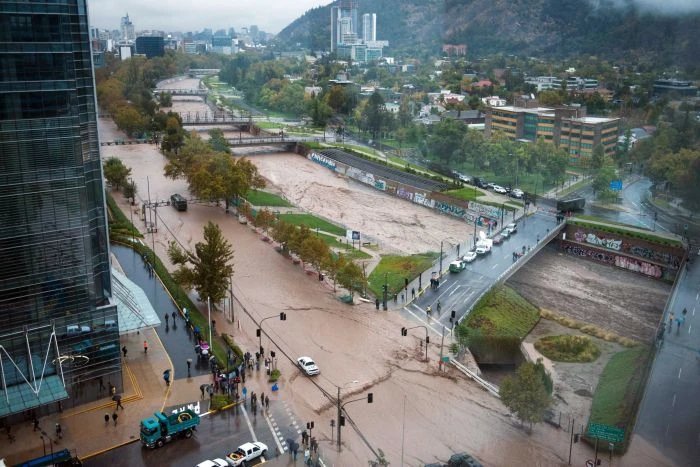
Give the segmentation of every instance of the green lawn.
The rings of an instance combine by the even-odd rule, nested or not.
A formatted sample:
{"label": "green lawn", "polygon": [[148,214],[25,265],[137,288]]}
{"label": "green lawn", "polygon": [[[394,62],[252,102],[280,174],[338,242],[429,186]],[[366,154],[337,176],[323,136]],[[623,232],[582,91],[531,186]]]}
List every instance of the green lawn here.
{"label": "green lawn", "polygon": [[477,200],[478,197],[486,195],[481,190],[475,187],[466,187],[458,189],[449,190],[444,193],[455,198],[467,201]]}
{"label": "green lawn", "polygon": [[642,396],[644,383],[647,375],[647,366],[650,349],[645,346],[639,346],[634,348],[622,351],[612,356],[602,373],[593,397],[589,422],[614,426],[625,430],[625,441],[620,449],[623,453],[626,449],[630,434],[634,425],[637,408]]}
{"label": "green lawn", "polygon": [[554,361],[578,363],[595,361],[600,356],[600,350],[596,344],[587,336],[575,335],[549,335],[541,338],[535,342],[535,348],[546,357]]}
{"label": "green lawn", "polygon": [[280,214],[279,218],[293,225],[305,225],[312,230],[316,230],[317,228],[322,231],[339,236],[343,236],[346,234],[346,230],[334,224],[309,214]]}
{"label": "green lawn", "polygon": [[347,243],[345,242],[340,242],[337,238],[333,236],[320,233],[319,235],[326,243],[330,247],[336,249],[344,254],[348,258],[353,260],[360,259],[370,259],[372,256],[365,252],[352,247],[352,242]]}
{"label": "green lawn", "polygon": [[371,273],[368,279],[368,286],[374,295],[379,297],[382,293],[382,286],[385,280],[385,274],[389,292],[392,295],[404,288],[405,279],[412,280],[431,266],[435,259],[439,257],[439,253],[429,253],[407,256],[387,255],[382,257],[379,263]]}
{"label": "green lawn", "polygon": [[258,190],[250,190],[245,197],[248,202],[255,206],[287,207],[292,207],[294,206],[282,198],[276,195],[266,192]]}
{"label": "green lawn", "polygon": [[514,336],[521,339],[526,336],[539,320],[539,310],[512,289],[506,286],[498,286],[486,294],[475,306],[467,318],[466,325],[471,328],[480,330],[483,335],[502,336]]}

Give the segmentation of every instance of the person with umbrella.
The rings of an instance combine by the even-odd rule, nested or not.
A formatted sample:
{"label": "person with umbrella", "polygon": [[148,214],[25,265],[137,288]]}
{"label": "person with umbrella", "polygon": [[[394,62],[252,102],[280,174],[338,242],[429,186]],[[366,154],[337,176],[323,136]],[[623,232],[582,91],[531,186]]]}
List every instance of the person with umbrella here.
{"label": "person with umbrella", "polygon": [[163,373],[163,378],[166,384],[166,386],[169,386],[170,384],[170,377],[171,369],[166,369]]}
{"label": "person with umbrella", "polygon": [[115,411],[119,409],[120,407],[123,411],[124,409],[124,408],[121,402],[121,395],[119,394],[115,394],[112,398],[112,400],[116,402],[116,404]]}

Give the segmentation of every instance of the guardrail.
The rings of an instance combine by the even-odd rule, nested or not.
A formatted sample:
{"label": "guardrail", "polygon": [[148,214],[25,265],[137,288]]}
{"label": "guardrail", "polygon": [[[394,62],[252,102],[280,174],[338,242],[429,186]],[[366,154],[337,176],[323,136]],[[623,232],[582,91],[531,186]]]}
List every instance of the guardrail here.
{"label": "guardrail", "polygon": [[450,357],[449,361],[453,366],[463,373],[468,377],[477,383],[494,396],[500,398],[499,387],[485,380],[465,366],[451,358]]}

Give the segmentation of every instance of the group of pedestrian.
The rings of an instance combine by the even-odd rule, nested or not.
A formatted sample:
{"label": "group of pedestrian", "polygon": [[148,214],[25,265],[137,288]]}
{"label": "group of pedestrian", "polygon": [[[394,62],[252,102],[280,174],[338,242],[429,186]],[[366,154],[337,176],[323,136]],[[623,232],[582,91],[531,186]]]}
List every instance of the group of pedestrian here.
{"label": "group of pedestrian", "polygon": [[[117,424],[118,415],[116,411],[114,411],[111,416],[112,421],[113,419],[114,426],[118,425]],[[104,414],[105,425],[108,425],[110,420],[110,415],[107,413]]]}

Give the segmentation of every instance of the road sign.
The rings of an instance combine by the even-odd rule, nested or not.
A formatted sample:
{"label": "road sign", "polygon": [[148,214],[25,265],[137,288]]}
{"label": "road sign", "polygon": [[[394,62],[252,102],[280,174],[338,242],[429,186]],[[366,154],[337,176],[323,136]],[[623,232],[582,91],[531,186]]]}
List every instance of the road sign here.
{"label": "road sign", "polygon": [[591,437],[601,439],[614,443],[619,443],[623,441],[624,437],[624,430],[616,427],[602,424],[593,423],[589,423],[587,436]]}
{"label": "road sign", "polygon": [[614,191],[621,191],[622,189],[622,180],[618,180],[620,179],[616,180],[612,180],[610,183],[610,189]]}

